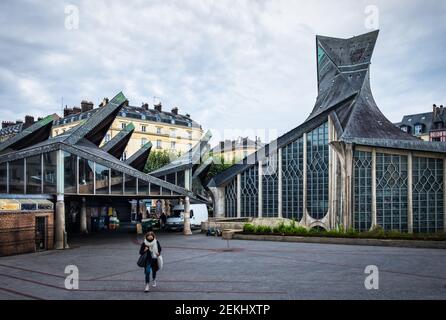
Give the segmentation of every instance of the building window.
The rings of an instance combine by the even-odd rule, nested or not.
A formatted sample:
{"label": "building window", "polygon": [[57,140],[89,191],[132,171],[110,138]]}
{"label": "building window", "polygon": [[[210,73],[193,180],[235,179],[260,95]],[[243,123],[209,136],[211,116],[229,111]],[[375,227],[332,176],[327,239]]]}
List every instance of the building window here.
{"label": "building window", "polygon": [[126,127],[126,123],[122,123],[121,126],[122,129],[125,129]]}
{"label": "building window", "polygon": [[263,217],[273,218],[278,216],[278,164],[277,153],[272,154],[264,161],[262,169],[262,206],[263,207],[262,211]]}
{"label": "building window", "polygon": [[142,147],[147,143],[147,139],[146,138],[142,138],[141,141],[141,147]]}
{"label": "building window", "polygon": [[170,137],[172,138],[176,138],[176,130],[175,129],[171,129],[170,132]]}
{"label": "building window", "polygon": [[414,157],[413,160],[413,229],[414,233],[429,233],[442,232],[444,227],[444,205],[443,194],[444,190],[443,179],[443,159],[432,159],[428,158]]}
{"label": "building window", "polygon": [[225,191],[225,216],[230,218],[232,217],[233,218],[237,217],[237,179],[233,179],[233,181],[226,186]]}
{"label": "building window", "polygon": [[401,129],[402,131],[408,133],[408,129],[407,126],[402,126]]}
{"label": "building window", "polygon": [[176,149],[176,142],[175,141],[171,141],[171,149],[174,150]]}
{"label": "building window", "polygon": [[307,134],[307,181],[308,185],[307,202],[308,211],[311,217],[315,219],[322,219],[328,211],[328,181],[329,177],[328,170],[329,158],[328,135],[328,123],[326,123]]}
{"label": "building window", "polygon": [[37,155],[32,157],[26,158],[26,194],[38,194],[42,193],[41,187],[42,183],[42,165],[41,161],[42,159],[41,155]]}
{"label": "building window", "polygon": [[92,161],[80,158],[79,161],[79,193],[82,194],[94,194],[94,162]]}
{"label": "building window", "polygon": [[245,171],[241,174],[241,217],[258,217],[258,166],[254,165],[249,169]]}
{"label": "building window", "polygon": [[417,125],[415,125],[414,130],[415,135],[419,135],[423,133],[423,125],[419,124]]}
{"label": "building window", "polygon": [[283,218],[301,220],[303,216],[303,141],[303,137],[283,148],[282,159],[282,177],[283,181],[282,196],[283,201],[282,206]]}
{"label": "building window", "polygon": [[356,151],[354,155],[354,183],[353,196],[354,204],[353,225],[356,231],[362,232],[369,231],[372,225],[372,153],[366,152]]}
{"label": "building window", "polygon": [[161,140],[157,140],[157,149],[161,149],[162,147],[162,145]]}
{"label": "building window", "polygon": [[122,161],[126,161],[127,159],[127,151],[124,151],[124,152],[120,160]]}
{"label": "building window", "polygon": [[142,125],[141,127],[141,131],[144,132],[146,132],[146,125]]}
{"label": "building window", "polygon": [[157,127],[157,134],[160,134],[158,135],[162,134],[162,131],[161,127]]}
{"label": "building window", "polygon": [[111,136],[108,132],[105,137],[104,143],[105,142],[106,143],[110,141],[111,140]]}
{"label": "building window", "polygon": [[377,153],[376,159],[376,195],[377,217],[377,223],[387,231],[394,230],[402,232],[408,232],[407,218],[408,214],[408,171],[407,156],[393,155]]}

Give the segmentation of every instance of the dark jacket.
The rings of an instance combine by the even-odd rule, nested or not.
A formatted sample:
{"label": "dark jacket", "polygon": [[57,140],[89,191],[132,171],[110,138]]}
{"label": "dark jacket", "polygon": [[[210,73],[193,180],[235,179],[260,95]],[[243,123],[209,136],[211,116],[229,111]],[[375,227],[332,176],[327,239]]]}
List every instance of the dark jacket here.
{"label": "dark jacket", "polygon": [[[151,265],[152,269],[155,271],[159,270],[158,266],[157,259],[152,258],[152,256],[148,250],[147,258],[146,261],[145,266]],[[139,251],[140,255],[144,254],[144,249],[145,251],[146,246],[143,241],[143,244],[142,242],[141,246]],[[158,252],[161,256],[161,251],[162,249],[160,244],[158,240],[157,240]]]}

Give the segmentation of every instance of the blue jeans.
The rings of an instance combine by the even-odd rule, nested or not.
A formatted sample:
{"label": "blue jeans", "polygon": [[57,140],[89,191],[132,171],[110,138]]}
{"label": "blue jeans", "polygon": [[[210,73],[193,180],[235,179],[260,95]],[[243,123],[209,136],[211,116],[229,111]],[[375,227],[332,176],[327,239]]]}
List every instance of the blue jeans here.
{"label": "blue jeans", "polygon": [[147,265],[144,271],[145,271],[145,276],[146,284],[150,283],[150,274],[153,273],[153,277],[152,275],[153,280],[156,280],[156,271],[152,270],[151,265]]}

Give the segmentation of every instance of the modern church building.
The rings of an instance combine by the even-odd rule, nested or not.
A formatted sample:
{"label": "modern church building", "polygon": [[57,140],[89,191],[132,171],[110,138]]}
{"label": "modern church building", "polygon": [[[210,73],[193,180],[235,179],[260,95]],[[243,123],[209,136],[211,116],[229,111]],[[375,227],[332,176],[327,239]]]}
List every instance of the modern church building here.
{"label": "modern church building", "polygon": [[304,123],[217,176],[208,185],[213,194],[215,215],[219,217],[285,218],[294,219],[306,227],[330,229],[342,226],[360,231],[367,231],[377,226],[390,230],[413,233],[432,233],[445,231],[445,170],[446,144],[438,142],[424,142],[394,126],[381,112],[375,102],[370,88],[370,67],[372,55],[378,35],[377,31],[348,39],[340,39],[320,36],[316,37],[318,89],[318,96],[311,114]]}

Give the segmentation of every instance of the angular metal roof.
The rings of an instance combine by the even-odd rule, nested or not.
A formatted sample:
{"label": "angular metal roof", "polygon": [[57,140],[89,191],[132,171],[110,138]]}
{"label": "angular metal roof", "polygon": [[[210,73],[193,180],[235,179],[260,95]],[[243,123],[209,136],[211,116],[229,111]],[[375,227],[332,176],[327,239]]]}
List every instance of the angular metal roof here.
{"label": "angular metal roof", "polygon": [[135,127],[132,122],[123,129],[114,137],[100,148],[109,153],[118,159],[122,159],[121,158],[133,133],[135,129]]}
{"label": "angular metal roof", "polygon": [[50,137],[52,125],[54,120],[56,119],[56,115],[50,115],[39,121],[10,138],[4,142],[0,144],[0,154],[13,150],[19,150],[23,149],[27,147],[46,140]]}
{"label": "angular metal roof", "polygon": [[184,154],[170,163],[163,167],[150,173],[151,175],[159,177],[176,172],[192,168],[197,165],[201,163],[205,154],[210,150],[209,142],[212,136],[211,132],[207,131],[206,133],[194,147]]}
{"label": "angular metal roof", "polygon": [[88,139],[97,146],[99,146],[115,119],[117,115],[120,110],[124,105],[127,100],[121,91],[120,93],[113,98],[106,106],[99,109],[99,111],[95,112],[94,115],[87,119],[83,125],[76,127],[71,134],[67,138],[66,142],[70,144],[75,144],[84,138]]}
{"label": "angular metal roof", "polygon": [[145,143],[140,149],[129,158],[125,161],[125,163],[134,168],[140,171],[144,171],[145,166],[146,164],[152,148],[152,143],[150,142]]}
{"label": "angular metal roof", "polygon": [[[125,97],[121,92],[106,105],[99,112],[95,112],[89,119],[75,128],[64,133],[64,134],[44,140],[42,138],[36,139],[37,143],[29,143],[24,147],[25,134],[29,135],[36,132],[36,129],[46,128],[49,134],[54,118],[47,119],[35,128],[29,127],[29,132],[25,131],[13,138],[7,141],[13,141],[0,145],[5,152],[0,155],[0,163],[11,161],[48,152],[59,150],[65,151],[117,171],[163,188],[163,194],[159,197],[170,196],[190,197],[192,201],[202,202],[202,200],[196,197],[194,193],[185,189],[152,176],[144,173],[138,169],[144,164],[150,151],[151,143],[147,144],[125,163],[121,161],[114,156],[98,146],[120,109],[126,101]],[[10,146],[15,146],[17,142],[22,142],[20,150],[13,150]],[[164,191],[169,191],[166,195]],[[29,139],[34,142],[35,139]]]}

